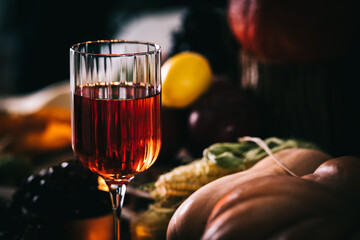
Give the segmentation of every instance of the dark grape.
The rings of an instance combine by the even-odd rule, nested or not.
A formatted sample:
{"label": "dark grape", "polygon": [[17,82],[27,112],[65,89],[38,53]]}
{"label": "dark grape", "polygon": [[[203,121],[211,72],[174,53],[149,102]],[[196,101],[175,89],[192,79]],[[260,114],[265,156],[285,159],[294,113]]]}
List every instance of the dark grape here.
{"label": "dark grape", "polygon": [[[77,161],[71,160],[49,168],[42,169],[38,174],[34,174],[28,177],[20,188],[14,193],[13,198],[9,205],[0,210],[0,239],[20,239],[25,235],[38,237],[43,236],[54,231],[53,226],[59,226],[66,221],[98,216],[106,214],[111,212],[111,203],[108,193],[98,190],[98,176],[85,168]],[[29,239],[34,239],[30,236]]]}

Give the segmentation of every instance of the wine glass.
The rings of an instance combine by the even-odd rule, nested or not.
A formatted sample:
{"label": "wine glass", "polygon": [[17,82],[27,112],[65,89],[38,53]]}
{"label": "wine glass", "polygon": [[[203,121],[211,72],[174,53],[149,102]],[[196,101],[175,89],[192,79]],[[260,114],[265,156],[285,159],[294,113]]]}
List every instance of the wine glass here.
{"label": "wine glass", "polygon": [[147,170],[155,161],[160,150],[161,142],[160,114],[161,106],[160,48],[157,44],[135,41],[111,40],[101,40],[85,42],[73,45],[70,49],[71,116],[72,128],[72,146],[75,156],[79,159],[83,166],[98,174],[104,178],[109,188],[114,212],[114,239],[120,239],[120,222],[121,212],[127,185],[135,174]]}

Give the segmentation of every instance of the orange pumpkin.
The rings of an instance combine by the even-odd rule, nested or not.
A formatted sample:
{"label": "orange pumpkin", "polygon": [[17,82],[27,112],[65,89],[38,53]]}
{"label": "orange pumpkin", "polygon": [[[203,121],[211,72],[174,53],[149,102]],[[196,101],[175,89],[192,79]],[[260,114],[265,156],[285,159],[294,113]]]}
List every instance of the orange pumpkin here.
{"label": "orange pumpkin", "polygon": [[254,179],[243,184],[223,197],[215,206],[210,216],[202,239],[333,239],[360,239],[360,191],[358,187],[360,183],[360,159],[352,157],[342,157],[329,160],[324,163],[312,174],[299,178],[287,176],[271,176]]}

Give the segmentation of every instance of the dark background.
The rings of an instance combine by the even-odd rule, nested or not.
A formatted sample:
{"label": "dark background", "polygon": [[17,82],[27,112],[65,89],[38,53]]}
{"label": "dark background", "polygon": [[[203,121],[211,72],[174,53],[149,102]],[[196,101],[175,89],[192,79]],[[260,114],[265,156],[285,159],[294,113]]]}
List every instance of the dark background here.
{"label": "dark background", "polygon": [[120,29],[123,20],[134,15],[143,10],[155,10],[194,5],[216,5],[225,7],[227,1],[205,1],[155,0],[151,1],[141,0],[111,0],[93,1],[77,0],[73,1],[67,0],[58,1],[36,0],[0,0],[0,95],[6,95],[24,93],[33,91],[55,82],[69,79],[69,47],[76,43],[91,40],[108,39],[112,38],[116,30]]}

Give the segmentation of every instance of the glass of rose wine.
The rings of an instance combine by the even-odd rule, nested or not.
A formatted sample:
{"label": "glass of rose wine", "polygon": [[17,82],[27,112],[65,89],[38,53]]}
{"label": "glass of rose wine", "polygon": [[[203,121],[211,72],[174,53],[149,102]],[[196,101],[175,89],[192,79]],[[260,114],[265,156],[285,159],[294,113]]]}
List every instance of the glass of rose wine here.
{"label": "glass of rose wine", "polygon": [[160,114],[161,106],[160,47],[152,43],[133,41],[111,40],[101,40],[81,43],[73,45],[70,49],[70,76],[71,98],[72,146],[76,158],[87,168],[103,177],[109,187],[114,213],[114,239],[120,239],[120,218],[127,185],[135,174],[147,170],[155,161],[160,150],[161,142]]}

